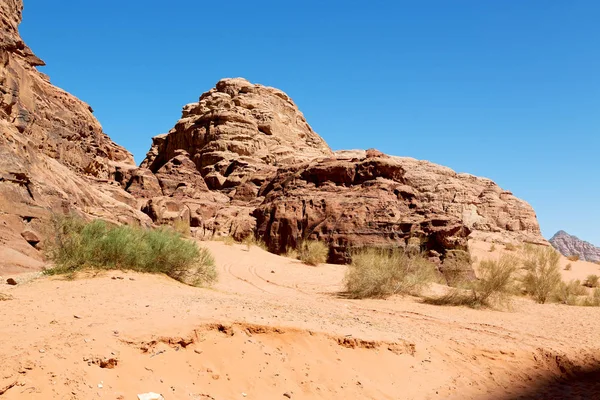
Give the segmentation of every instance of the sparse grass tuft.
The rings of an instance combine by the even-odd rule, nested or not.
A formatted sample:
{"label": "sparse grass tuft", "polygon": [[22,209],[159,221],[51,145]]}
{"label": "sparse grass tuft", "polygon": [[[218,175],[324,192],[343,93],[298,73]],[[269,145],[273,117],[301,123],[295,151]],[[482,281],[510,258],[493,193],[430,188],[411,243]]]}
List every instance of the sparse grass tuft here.
{"label": "sparse grass tuft", "polygon": [[518,246],[517,246],[512,243],[506,243],[505,246],[505,250],[510,251],[514,251],[518,250]]}
{"label": "sparse grass tuft", "polygon": [[359,299],[364,298],[385,298],[395,294],[415,294],[428,283],[434,280],[436,270],[434,265],[419,255],[411,257],[401,250],[366,248],[353,253],[351,264],[346,275],[345,282],[346,294],[351,298]]}
{"label": "sparse grass tuft", "polygon": [[189,237],[190,235],[190,224],[189,220],[185,220],[179,219],[173,222],[173,229],[178,233],[185,237]]}
{"label": "sparse grass tuft", "polygon": [[262,239],[258,239],[252,234],[250,234],[242,240],[242,245],[243,243],[246,247],[247,251],[249,251],[251,247],[255,246],[258,247],[263,250],[268,251],[267,245],[266,244]]}
{"label": "sparse grass tuft", "polygon": [[564,269],[564,270],[569,271],[572,269],[572,264],[570,263],[566,265]]}
{"label": "sparse grass tuft", "polygon": [[221,242],[225,245],[228,246],[232,246],[237,243],[233,236],[228,235],[226,236],[213,236],[211,240],[215,241],[216,242]]}
{"label": "sparse grass tuft", "polygon": [[300,244],[299,253],[299,259],[304,263],[308,265],[316,266],[326,262],[328,257],[329,250],[328,246],[324,243],[319,241],[305,241]]}
{"label": "sparse grass tuft", "polygon": [[495,243],[493,243],[490,248],[489,251],[489,252],[493,252],[496,251],[496,247]]}
{"label": "sparse grass tuft", "polygon": [[285,257],[298,260],[299,258],[299,254],[297,250],[291,247],[288,247],[286,250]]}
{"label": "sparse grass tuft", "polygon": [[567,257],[568,260],[574,262],[579,261],[580,259],[579,255],[572,255]]}
{"label": "sparse grass tuft", "polygon": [[560,254],[551,247],[537,246],[526,246],[525,248],[523,264],[525,272],[523,280],[523,285],[526,292],[532,296],[539,303],[543,304],[548,300],[549,296],[557,290],[562,281],[559,269],[560,258]]}
{"label": "sparse grass tuft", "polygon": [[594,288],[598,287],[600,281],[600,277],[598,275],[592,274],[593,275],[589,275],[584,282],[583,285],[590,288]]}
{"label": "sparse grass tuft", "polygon": [[88,223],[73,216],[56,220],[56,238],[49,248],[49,256],[55,263],[55,267],[44,272],[49,275],[64,274],[72,274],[83,269],[120,269],[151,273],[162,273],[187,284],[197,286],[213,282],[216,278],[216,270],[214,266],[214,260],[208,250],[198,247],[194,242],[183,239],[180,234],[169,228],[161,228],[153,230],[130,226],[112,226],[101,220],[96,220]]}

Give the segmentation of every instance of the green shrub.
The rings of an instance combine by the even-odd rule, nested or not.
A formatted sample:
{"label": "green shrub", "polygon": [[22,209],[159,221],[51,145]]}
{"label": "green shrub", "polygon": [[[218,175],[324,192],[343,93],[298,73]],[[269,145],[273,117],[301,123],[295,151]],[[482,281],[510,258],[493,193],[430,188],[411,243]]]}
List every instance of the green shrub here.
{"label": "green shrub", "polygon": [[490,305],[492,300],[497,302],[507,299],[507,296],[515,291],[516,281],[516,274],[518,270],[519,260],[512,256],[504,256],[497,260],[485,260],[480,263],[478,280],[470,282],[464,282],[460,288],[456,288],[452,290],[445,295],[438,297],[425,299],[425,303],[436,305],[463,306],[468,306],[473,308]]}
{"label": "green shrub", "polygon": [[598,287],[598,286],[600,279],[597,275],[592,274],[587,277],[583,285],[590,288],[594,288]]}
{"label": "green shrub", "polygon": [[190,285],[200,285],[213,282],[217,277],[213,259],[208,250],[198,247],[194,242],[183,239],[180,234],[169,228],[161,228],[153,230],[130,226],[113,226],[99,220],[87,223],[77,218],[67,217],[56,221],[56,238],[49,248],[49,257],[55,262],[55,267],[46,271],[47,274],[70,274],[82,269],[119,269],[150,273],[162,273]]}
{"label": "green shrub", "polygon": [[525,248],[523,264],[525,272],[523,280],[523,285],[526,292],[532,296],[537,302],[542,304],[546,302],[551,294],[557,290],[562,281],[559,269],[560,258],[560,254],[550,247],[540,246],[526,246]]}
{"label": "green shrub", "polygon": [[415,294],[424,286],[435,279],[435,266],[420,255],[412,257],[408,256],[404,251],[397,249],[392,250],[384,249],[367,248],[355,252],[352,256],[352,262],[347,272],[345,279],[346,294],[351,298],[384,298],[396,294]]}
{"label": "green shrub", "polygon": [[319,241],[305,241],[300,244],[299,251],[299,259],[304,263],[308,265],[316,266],[326,262],[328,257],[329,250],[328,246],[324,243]]}

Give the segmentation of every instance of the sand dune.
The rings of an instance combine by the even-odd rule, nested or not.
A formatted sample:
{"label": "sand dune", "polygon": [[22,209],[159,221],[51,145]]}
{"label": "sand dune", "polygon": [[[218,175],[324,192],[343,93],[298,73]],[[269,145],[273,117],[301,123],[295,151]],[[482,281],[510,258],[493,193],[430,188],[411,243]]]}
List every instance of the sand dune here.
{"label": "sand dune", "polygon": [[[163,277],[116,271],[69,281],[62,278],[41,278],[12,288],[2,287],[14,299],[0,302],[0,392],[7,387],[2,399],[135,399],[137,394],[151,391],[163,394],[166,399],[425,399],[600,398],[597,375],[587,370],[600,363],[600,309],[537,304],[525,299],[516,299],[509,311],[477,310],[429,306],[414,298],[354,301],[339,297],[346,267],[331,265],[312,267],[253,248],[248,252],[244,246],[209,242],[204,244],[215,254],[220,273],[219,283],[210,289],[195,289]],[[574,262],[573,272],[596,267]]]}

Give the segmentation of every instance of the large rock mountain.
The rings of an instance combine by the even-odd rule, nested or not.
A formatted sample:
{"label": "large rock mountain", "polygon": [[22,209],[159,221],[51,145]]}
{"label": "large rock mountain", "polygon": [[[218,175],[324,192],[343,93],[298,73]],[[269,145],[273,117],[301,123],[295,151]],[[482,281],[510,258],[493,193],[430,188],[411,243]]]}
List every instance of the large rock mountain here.
{"label": "large rock mountain", "polygon": [[567,257],[572,256],[578,256],[580,260],[595,262],[600,262],[600,248],[588,242],[584,241],[561,230],[554,235],[550,240],[551,245],[558,250],[562,254]]}
{"label": "large rock mountain", "polygon": [[315,133],[292,100],[280,90],[251,83],[240,78],[222,80],[195,103],[185,106],[181,118],[169,133],[155,137],[150,151],[140,167],[135,166],[130,154],[107,138],[88,105],[49,83],[49,78],[35,69],[44,63],[24,44],[18,33],[22,7],[22,0],[4,0],[0,8],[0,271],[42,268],[40,249],[54,213],[76,212],[84,216],[102,218],[120,223],[171,224],[180,221],[190,225],[193,236],[203,239],[230,234],[239,240],[251,234],[265,241],[271,251],[282,252],[306,239],[319,239],[329,244],[331,262],[347,262],[353,248],[364,246],[417,246],[441,261],[450,250],[465,250],[469,238],[500,241],[523,241],[544,243],[533,208],[487,179],[461,174],[429,162],[386,155],[376,150],[332,151],[320,136]]}
{"label": "large rock mountain", "polygon": [[84,215],[123,222],[135,220],[150,222],[149,218],[138,210],[136,200],[122,189],[114,180],[117,166],[134,164],[130,153],[114,143],[107,137],[87,104],[51,84],[47,76],[37,71],[36,66],[45,65],[23,42],[18,32],[23,5],[21,0],[3,0],[0,4],[0,271],[21,271],[41,268],[42,256],[38,249],[49,225],[53,213],[77,212]]}
{"label": "large rock mountain", "polygon": [[155,221],[166,224],[179,219],[189,221],[195,236],[207,239],[215,235],[231,235],[239,239],[253,234],[265,241],[271,251],[282,252],[306,239],[320,239],[330,245],[330,262],[347,262],[352,248],[363,246],[406,246],[411,239],[432,254],[442,256],[449,249],[465,249],[469,238],[476,237],[484,240],[545,242],[541,236],[535,213],[529,205],[487,179],[461,174],[426,161],[388,156],[376,150],[332,152],[323,140],[313,131],[289,96],[277,89],[256,85],[240,78],[222,80],[196,103],[185,106],[182,117],[168,134],[157,136],[141,169],[123,172],[123,184],[131,194],[143,199],[140,207]]}

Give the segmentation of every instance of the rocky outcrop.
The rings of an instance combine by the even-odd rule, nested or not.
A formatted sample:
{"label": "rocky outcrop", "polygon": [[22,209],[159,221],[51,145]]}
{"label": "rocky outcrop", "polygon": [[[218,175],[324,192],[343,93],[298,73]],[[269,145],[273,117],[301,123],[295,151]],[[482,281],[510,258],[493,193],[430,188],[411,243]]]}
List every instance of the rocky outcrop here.
{"label": "rocky outcrop", "polygon": [[575,236],[570,235],[564,231],[560,230],[549,240],[553,247],[566,257],[575,256],[579,257],[580,260],[594,262],[600,262],[600,248],[588,242],[582,240]]}
{"label": "rocky outcrop", "polygon": [[466,249],[466,239],[471,233],[484,237],[488,235],[538,242],[542,241],[534,213],[530,207],[489,180],[465,174],[458,174],[451,170],[425,161],[389,156],[373,150],[369,151],[338,152],[332,158],[280,169],[277,174],[259,193],[266,198],[254,214],[257,218],[259,235],[264,238],[273,250],[281,252],[307,238],[324,239],[330,243],[331,262],[346,262],[349,257],[349,249],[356,246],[406,246],[410,238],[420,238],[421,249],[443,255],[447,249]]}
{"label": "rocky outcrop", "polygon": [[180,220],[189,221],[195,236],[207,239],[215,235],[232,235],[238,239],[253,234],[264,240],[271,251],[281,253],[307,239],[320,239],[330,244],[330,262],[348,262],[352,248],[366,246],[407,246],[415,243],[435,258],[443,258],[448,250],[466,250],[468,238],[496,241],[524,241],[544,243],[533,208],[487,179],[461,173],[424,161],[388,156],[376,150],[332,152],[325,143],[310,127],[291,99],[281,91],[237,79],[223,79],[196,103],[185,106],[182,118],[169,133],[156,137],[146,159],[124,185],[130,193],[146,198],[143,209],[153,220],[164,223]]}
{"label": "rocky outcrop", "polygon": [[[142,221],[149,223],[149,218],[138,210],[137,201],[114,181],[117,167],[134,168],[132,155],[111,141],[104,133],[88,105],[51,84],[48,77],[38,71],[35,67],[43,64],[23,42],[18,32],[23,6],[21,0],[7,0],[0,3],[0,271],[16,271],[41,268],[42,256],[38,249],[43,245],[43,238],[50,231],[49,222],[53,213],[77,212],[83,215],[102,217],[114,221]],[[30,232],[36,232],[37,239],[33,240]]]}

